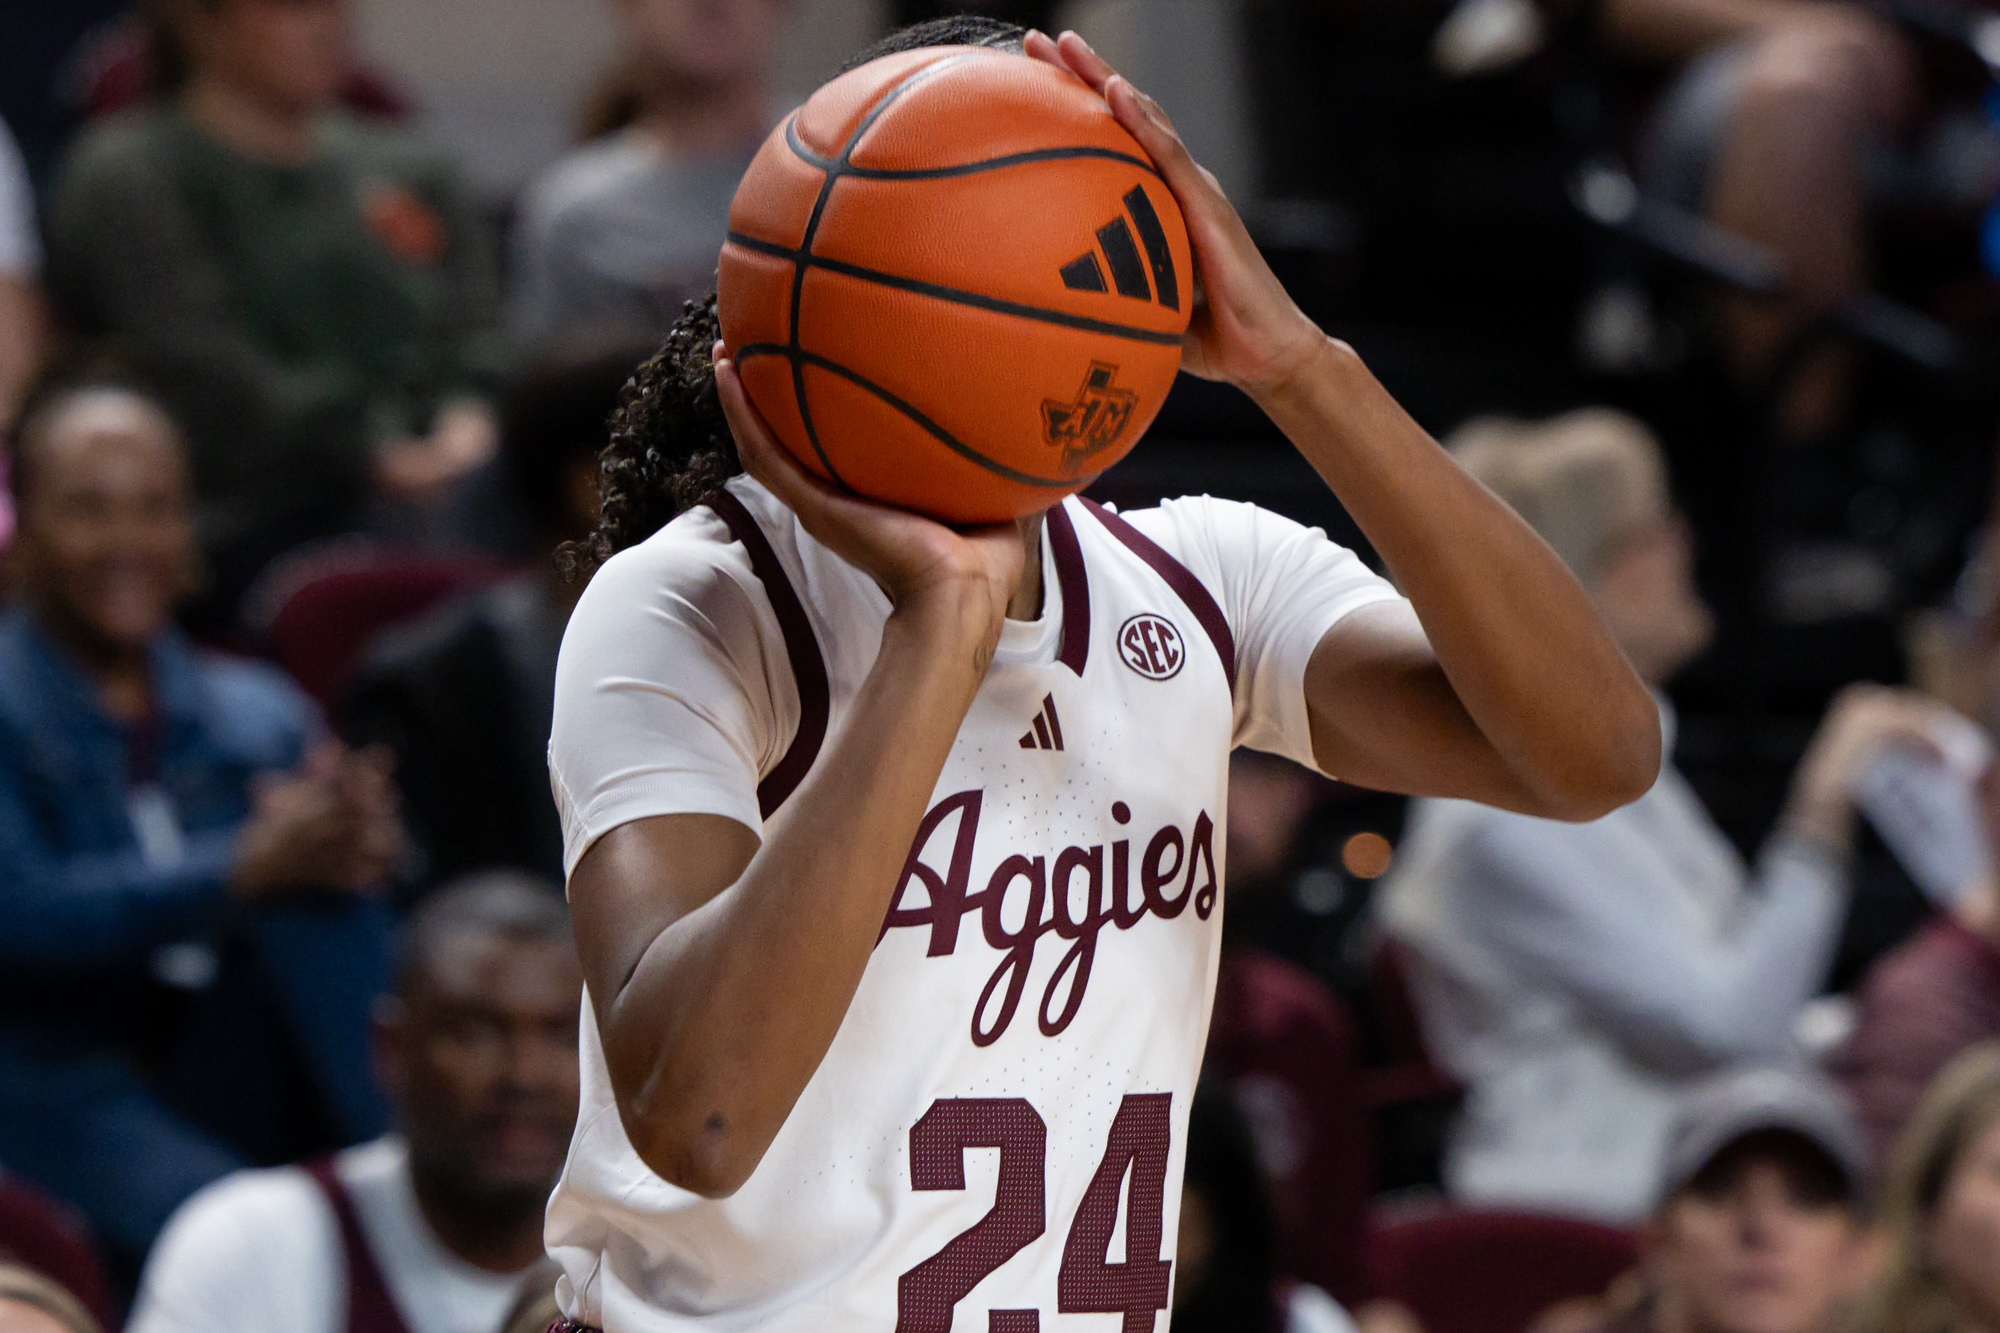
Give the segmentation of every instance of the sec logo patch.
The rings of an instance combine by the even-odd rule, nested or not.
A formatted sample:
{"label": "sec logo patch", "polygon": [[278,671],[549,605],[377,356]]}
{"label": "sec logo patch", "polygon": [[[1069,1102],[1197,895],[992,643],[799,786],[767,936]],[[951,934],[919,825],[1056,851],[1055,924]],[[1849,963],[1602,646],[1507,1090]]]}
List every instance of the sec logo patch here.
{"label": "sec logo patch", "polygon": [[1141,613],[1128,618],[1118,630],[1117,644],[1120,657],[1132,670],[1149,679],[1164,680],[1177,675],[1185,662],[1185,647],[1180,633],[1170,621],[1154,613]]}

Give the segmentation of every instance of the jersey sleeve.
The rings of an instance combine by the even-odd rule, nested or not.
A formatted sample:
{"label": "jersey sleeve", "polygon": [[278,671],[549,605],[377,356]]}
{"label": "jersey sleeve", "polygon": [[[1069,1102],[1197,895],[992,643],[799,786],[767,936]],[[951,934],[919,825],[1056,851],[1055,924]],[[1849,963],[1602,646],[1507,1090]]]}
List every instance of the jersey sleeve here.
{"label": "jersey sleeve", "polygon": [[716,814],[759,829],[758,779],[797,720],[797,702],[775,618],[740,549],[702,536],[700,519],[685,518],[654,538],[613,558],[595,575],[567,626],[558,665],[549,756],[552,787],[564,830],[565,873],[571,872],[588,847],[610,829],[638,819],[677,813]]}
{"label": "jersey sleeve", "polygon": [[1203,496],[1166,501],[1158,509],[1125,515],[1129,521],[1182,560],[1218,601],[1235,641],[1236,668],[1234,744],[1279,754],[1316,769],[1304,692],[1306,666],[1324,635],[1342,618],[1365,606],[1402,600],[1400,594],[1349,550],[1330,541],[1325,533],[1253,505]]}

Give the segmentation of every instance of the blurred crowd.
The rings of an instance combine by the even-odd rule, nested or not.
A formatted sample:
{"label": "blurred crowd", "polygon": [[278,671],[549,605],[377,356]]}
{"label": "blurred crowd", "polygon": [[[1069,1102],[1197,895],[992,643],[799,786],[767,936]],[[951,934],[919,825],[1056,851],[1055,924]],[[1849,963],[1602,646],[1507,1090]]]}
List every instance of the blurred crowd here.
{"label": "blurred crowd", "polygon": [[[0,19],[0,544],[0,1331],[479,1333],[546,1328],[553,1315],[540,1218],[576,1116],[579,980],[545,764],[555,660],[597,505],[596,455],[625,381],[712,278],[736,179],[792,101],[778,58],[802,23],[844,5],[864,30],[965,12],[1094,34],[1204,140],[1203,115],[1246,128],[1247,156],[1224,172],[1267,255],[1310,314],[1357,346],[1416,415],[1565,559],[1658,699],[1670,757],[1643,800],[1585,826],[1356,790],[1246,751],[1231,768],[1225,945],[1203,1088],[1192,1111],[1172,1326],[1186,1333],[2000,1333],[2000,521],[1993,463],[2000,444],[2000,11],[1960,0],[900,0],[600,0],[615,54],[574,116],[574,145],[521,189],[497,194],[423,126],[421,96],[364,57],[350,0],[81,0]],[[1184,381],[1143,447],[1096,491],[1125,505],[1202,489],[1258,502],[1366,544],[1245,399]]]}

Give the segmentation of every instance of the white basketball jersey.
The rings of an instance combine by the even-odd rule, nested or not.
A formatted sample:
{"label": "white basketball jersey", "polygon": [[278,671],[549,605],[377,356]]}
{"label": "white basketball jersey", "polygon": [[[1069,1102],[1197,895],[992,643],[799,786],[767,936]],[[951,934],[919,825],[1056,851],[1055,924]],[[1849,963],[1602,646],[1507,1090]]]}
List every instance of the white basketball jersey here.
{"label": "white basketball jersey", "polygon": [[[943,770],[868,967],[833,1045],[754,1174],[734,1196],[713,1202],[676,1189],[650,1173],[624,1138],[591,1013],[582,1019],[583,1099],[576,1139],[549,1212],[549,1247],[565,1268],[560,1298],[572,1317],[620,1333],[690,1329],[1025,1333],[1057,1329],[1146,1333],[1168,1308],[1187,1115],[1204,1045],[1219,950],[1227,756],[1240,731],[1235,636],[1213,594],[1186,566],[1119,516],[1074,498],[1049,512],[1044,545],[1045,616],[1032,626],[1011,622]],[[875,654],[888,603],[871,583],[812,542],[766,491],[742,481],[672,527],[748,561],[784,638],[738,676],[792,677],[771,690],[786,717],[757,760],[760,814],[777,812],[841,722]],[[1393,595],[1343,551],[1344,609]],[[564,771],[561,702],[553,755],[566,820],[586,824]]]}

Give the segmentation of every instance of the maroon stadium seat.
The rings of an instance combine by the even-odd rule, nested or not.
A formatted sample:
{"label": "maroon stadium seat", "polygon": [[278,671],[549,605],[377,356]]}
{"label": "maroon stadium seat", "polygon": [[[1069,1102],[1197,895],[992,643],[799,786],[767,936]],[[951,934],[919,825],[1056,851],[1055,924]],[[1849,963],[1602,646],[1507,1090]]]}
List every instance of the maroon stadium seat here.
{"label": "maroon stadium seat", "polygon": [[513,566],[485,556],[459,556],[381,548],[342,547],[311,566],[291,572],[269,618],[266,637],[272,657],[323,707],[332,708],[358,665],[370,640],[379,629],[421,613],[454,596],[486,587],[515,571]]}
{"label": "maroon stadium seat", "polygon": [[1436,1064],[1425,1040],[1408,981],[1408,964],[1402,945],[1387,937],[1378,944],[1371,959],[1370,1002],[1386,1058],[1383,1064],[1367,1071],[1365,1101],[1375,1109],[1451,1096],[1459,1090],[1456,1081]]}
{"label": "maroon stadium seat", "polygon": [[1575,1219],[1500,1211],[1450,1210],[1378,1223],[1368,1241],[1369,1268],[1376,1296],[1408,1305],[1428,1333],[1522,1333],[1536,1317],[1560,1301],[1599,1295],[1639,1258],[1635,1236],[1626,1231]]}
{"label": "maroon stadium seat", "polygon": [[1272,1201],[1279,1220],[1281,1270],[1352,1305],[1368,1295],[1362,1250],[1373,1180],[1373,1129],[1363,1097],[1356,1026],[1348,1010],[1315,975],[1255,948],[1232,947],[1223,953],[1205,1067],[1226,1077],[1271,1178]]}
{"label": "maroon stadium seat", "polygon": [[0,1173],[0,1258],[30,1268],[60,1284],[84,1304],[106,1329],[117,1327],[115,1307],[96,1247],[85,1221],[68,1206],[10,1176]]}

